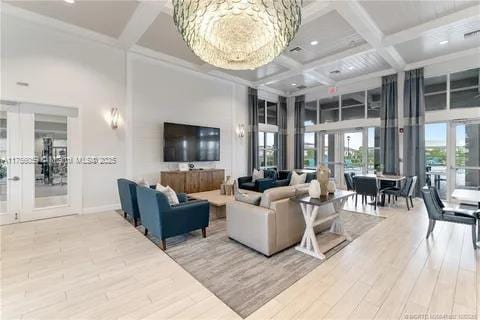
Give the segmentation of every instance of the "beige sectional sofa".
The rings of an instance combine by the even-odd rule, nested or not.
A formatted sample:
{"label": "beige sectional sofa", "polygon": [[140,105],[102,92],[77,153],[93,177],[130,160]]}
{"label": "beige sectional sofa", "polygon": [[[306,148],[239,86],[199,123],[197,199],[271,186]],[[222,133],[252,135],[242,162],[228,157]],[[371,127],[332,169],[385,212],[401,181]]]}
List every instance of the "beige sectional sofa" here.
{"label": "beige sectional sofa", "polygon": [[[254,205],[240,201],[234,201],[227,203],[226,215],[227,225],[227,233],[229,237],[267,256],[270,256],[284,249],[292,246],[300,242],[304,232],[305,226],[303,215],[299,204],[289,199],[297,195],[306,195],[308,192],[308,184],[303,185],[279,187],[266,190],[261,196],[261,200],[259,205]],[[316,228],[316,233],[330,228],[330,225],[321,225]],[[239,190],[253,196],[260,195],[251,191],[247,191]]]}

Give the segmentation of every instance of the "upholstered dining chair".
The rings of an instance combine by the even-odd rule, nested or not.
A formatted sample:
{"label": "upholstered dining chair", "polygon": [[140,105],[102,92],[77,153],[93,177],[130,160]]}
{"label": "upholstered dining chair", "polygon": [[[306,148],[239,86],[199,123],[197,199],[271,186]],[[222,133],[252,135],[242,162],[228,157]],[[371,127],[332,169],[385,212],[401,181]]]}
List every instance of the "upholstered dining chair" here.
{"label": "upholstered dining chair", "polygon": [[353,180],[355,188],[356,195],[355,196],[355,207],[357,204],[357,196],[360,195],[362,196],[362,203],[367,203],[367,196],[373,197],[374,204],[374,208],[377,209],[378,193],[379,191],[376,177],[360,176],[354,176]]}
{"label": "upholstered dining chair", "polygon": [[346,184],[347,190],[352,191],[355,189],[354,186],[353,178],[355,174],[356,173],[344,173],[345,182]]}
{"label": "upholstered dining chair", "polygon": [[427,239],[435,228],[436,221],[442,221],[470,225],[472,229],[472,241],[474,249],[477,249],[476,240],[477,242],[476,232],[477,220],[480,210],[470,212],[470,211],[458,209],[454,209],[442,207],[443,203],[439,204],[439,199],[435,194],[436,190],[435,187],[431,187],[425,186],[421,191],[427,211],[429,219],[429,224],[426,237]]}
{"label": "upholstered dining chair", "polygon": [[394,202],[399,197],[404,197],[407,205],[407,209],[410,210],[410,205],[413,209],[414,205],[413,202],[413,198],[417,181],[417,176],[410,176],[406,178],[404,183],[401,188],[392,187],[381,190],[384,196],[388,196],[388,201],[390,204],[390,197],[392,196]]}

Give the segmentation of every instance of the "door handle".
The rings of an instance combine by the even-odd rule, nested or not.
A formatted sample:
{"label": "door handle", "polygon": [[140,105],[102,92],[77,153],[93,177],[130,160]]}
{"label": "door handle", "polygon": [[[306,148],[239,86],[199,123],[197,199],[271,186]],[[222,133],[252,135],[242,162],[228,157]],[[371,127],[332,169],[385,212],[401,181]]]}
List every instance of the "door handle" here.
{"label": "door handle", "polygon": [[8,179],[8,180],[15,181],[19,181],[20,179],[20,177],[16,176],[13,177]]}

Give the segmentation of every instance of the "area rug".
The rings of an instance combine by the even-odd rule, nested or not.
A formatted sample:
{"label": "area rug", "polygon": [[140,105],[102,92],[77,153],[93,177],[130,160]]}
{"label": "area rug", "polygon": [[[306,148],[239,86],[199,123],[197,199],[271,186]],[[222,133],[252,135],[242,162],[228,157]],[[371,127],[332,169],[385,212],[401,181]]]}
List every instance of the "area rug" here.
{"label": "area rug", "polygon": [[[210,221],[206,239],[202,238],[200,231],[181,236],[168,239],[166,253],[201,283],[243,318],[245,318],[324,262],[297,251],[292,247],[268,258],[239,243],[228,238],[226,232],[226,223],[225,219]],[[381,217],[356,212],[342,211],[341,216],[346,230],[352,237],[352,241],[359,236],[382,221]],[[332,256],[350,243],[346,241],[326,253],[327,260]],[[158,244],[158,239],[150,238],[154,242]]]}

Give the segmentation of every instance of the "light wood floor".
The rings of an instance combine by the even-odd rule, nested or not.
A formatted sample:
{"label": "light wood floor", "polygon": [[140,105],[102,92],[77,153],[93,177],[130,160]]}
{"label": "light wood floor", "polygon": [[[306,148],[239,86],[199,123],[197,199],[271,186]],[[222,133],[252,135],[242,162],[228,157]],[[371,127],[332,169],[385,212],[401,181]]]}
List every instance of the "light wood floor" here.
{"label": "light wood floor", "polygon": [[[100,214],[66,217],[1,227],[2,238],[2,274],[1,293],[2,319],[241,319],[236,314],[116,213],[109,212]],[[248,319],[403,319],[424,314],[437,315],[465,315],[465,319],[476,319],[480,301],[480,254],[473,251],[469,227],[438,222],[432,238],[425,240],[427,220],[421,201],[417,201],[414,209],[407,213],[404,202],[395,207],[379,209],[378,213],[389,218],[372,229],[251,315]]]}

